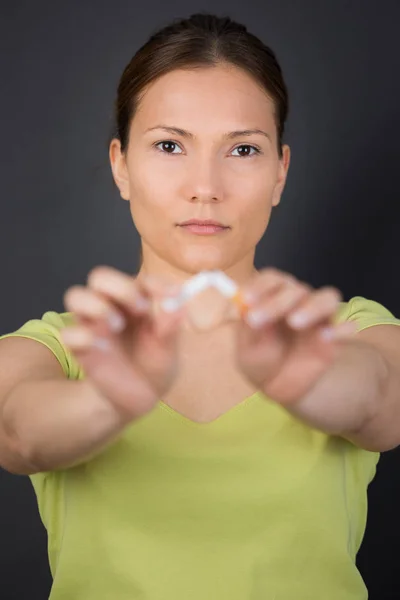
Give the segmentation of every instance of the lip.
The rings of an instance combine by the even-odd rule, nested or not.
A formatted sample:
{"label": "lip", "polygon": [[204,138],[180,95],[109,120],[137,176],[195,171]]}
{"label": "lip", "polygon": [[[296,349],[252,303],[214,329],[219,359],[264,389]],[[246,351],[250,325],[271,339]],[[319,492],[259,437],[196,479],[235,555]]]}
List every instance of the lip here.
{"label": "lip", "polygon": [[201,220],[199,219],[191,219],[178,224],[181,226],[189,226],[193,225],[198,226],[212,226],[225,229],[228,227],[219,222],[214,220],[208,219]]}
{"label": "lip", "polygon": [[185,225],[180,225],[181,229],[196,235],[201,235],[203,236],[220,234],[226,232],[230,228],[219,225],[205,224],[207,225],[201,224],[192,223]]}

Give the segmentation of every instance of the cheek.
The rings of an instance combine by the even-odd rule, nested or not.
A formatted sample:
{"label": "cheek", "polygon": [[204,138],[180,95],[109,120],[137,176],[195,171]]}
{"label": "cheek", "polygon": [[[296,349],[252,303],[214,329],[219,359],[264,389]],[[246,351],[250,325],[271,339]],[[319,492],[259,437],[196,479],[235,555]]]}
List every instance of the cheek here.
{"label": "cheek", "polygon": [[152,168],[151,165],[147,165],[142,162],[139,169],[132,169],[130,179],[130,196],[132,205],[132,209],[134,213],[144,212],[152,214],[161,212],[166,213],[170,212],[170,208],[167,200],[173,197],[174,184],[170,177],[163,173],[158,169]]}
{"label": "cheek", "polygon": [[271,202],[264,198],[264,199],[250,203],[247,205],[240,216],[241,229],[245,237],[252,240],[256,239],[257,242],[263,235],[268,225],[270,219],[272,207]]}
{"label": "cheek", "polygon": [[237,198],[242,199],[239,203],[239,209],[242,218],[246,221],[257,219],[263,220],[268,218],[271,210],[273,193],[276,183],[276,176],[267,168],[236,179],[233,191]]}
{"label": "cheek", "polygon": [[242,247],[250,248],[258,244],[267,229],[271,216],[273,191],[276,183],[273,175],[267,168],[258,173],[254,173],[250,176],[241,178],[236,181],[237,185],[236,189],[237,207],[235,218],[238,225],[238,232],[241,242]]}

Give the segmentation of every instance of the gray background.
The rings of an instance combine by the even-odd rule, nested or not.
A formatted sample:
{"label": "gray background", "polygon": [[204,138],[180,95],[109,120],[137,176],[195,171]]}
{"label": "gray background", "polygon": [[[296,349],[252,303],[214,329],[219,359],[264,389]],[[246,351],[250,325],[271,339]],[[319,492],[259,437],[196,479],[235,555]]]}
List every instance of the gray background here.
{"label": "gray background", "polygon": [[[63,311],[62,296],[68,286],[85,282],[88,271],[97,264],[108,264],[132,273],[137,265],[138,239],[126,202],[120,200],[112,184],[106,148],[112,125],[112,105],[119,76],[132,55],[154,30],[174,18],[205,10],[239,19],[276,51],[289,88],[291,107],[286,139],[292,148],[292,163],[283,202],[275,211],[257,256],[257,266],[275,265],[316,286],[331,284],[341,289],[346,300],[357,294],[376,299],[400,317],[400,287],[397,267],[400,225],[400,206],[398,190],[400,124],[399,120],[400,4],[399,0],[292,0],[263,0],[248,2],[147,1],[143,4],[130,0],[66,2],[24,0],[0,6],[1,209],[0,264],[0,334],[13,330],[29,319],[39,317],[47,310]],[[50,581],[46,557],[46,540],[28,479],[0,472],[0,597],[5,600],[42,600],[48,596]],[[398,574],[400,522],[398,518],[400,502],[399,450],[383,455],[376,478],[370,489],[370,509],[367,533],[359,557],[359,566],[369,588],[371,600],[400,598]]]}

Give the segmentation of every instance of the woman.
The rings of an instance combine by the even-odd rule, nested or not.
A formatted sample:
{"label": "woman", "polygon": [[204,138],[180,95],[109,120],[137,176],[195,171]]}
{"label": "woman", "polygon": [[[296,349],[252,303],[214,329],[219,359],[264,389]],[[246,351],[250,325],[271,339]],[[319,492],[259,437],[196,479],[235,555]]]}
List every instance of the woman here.
{"label": "woman", "polygon": [[[243,600],[362,600],[368,595],[354,561],[365,530],[368,485],[374,475],[379,453],[399,444],[400,322],[382,305],[358,296],[345,303],[336,288],[315,289],[273,268],[255,271],[254,252],[267,227],[272,208],[279,203],[288,171],[290,151],[282,142],[288,102],[281,70],[272,51],[238,23],[208,15],[196,15],[158,31],[135,55],[121,76],[116,105],[117,132],[110,145],[111,169],[122,198],[128,201],[142,243],[142,263],[137,277],[103,266],[90,272],[86,286],[74,286],[65,293],[66,313],[48,312],[4,337],[0,343],[1,465],[12,472],[30,475],[48,534],[50,563],[54,581],[50,599]],[[175,312],[152,312],[153,303],[176,293],[188,278],[203,270],[221,270],[237,283],[250,308],[239,320],[226,320],[206,334],[193,329],[185,307]]]}

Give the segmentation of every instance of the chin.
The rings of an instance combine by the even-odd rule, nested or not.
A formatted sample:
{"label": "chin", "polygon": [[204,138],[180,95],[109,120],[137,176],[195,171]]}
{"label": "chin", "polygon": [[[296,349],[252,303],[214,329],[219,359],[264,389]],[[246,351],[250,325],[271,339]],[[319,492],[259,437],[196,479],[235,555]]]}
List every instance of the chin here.
{"label": "chin", "polygon": [[223,270],[227,267],[226,261],[224,261],[220,253],[207,253],[205,250],[203,253],[199,252],[193,253],[189,256],[184,254],[180,258],[179,262],[182,266],[184,270],[190,273],[195,274],[201,271],[208,270]]}

